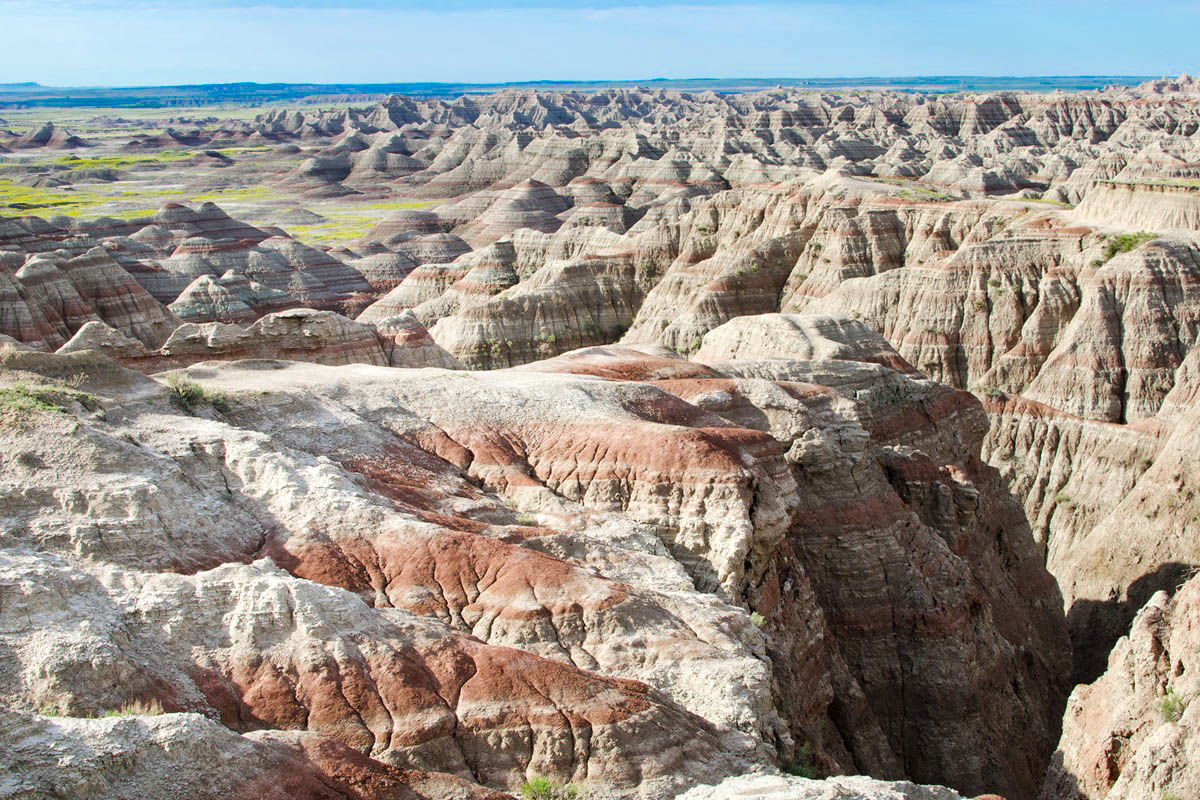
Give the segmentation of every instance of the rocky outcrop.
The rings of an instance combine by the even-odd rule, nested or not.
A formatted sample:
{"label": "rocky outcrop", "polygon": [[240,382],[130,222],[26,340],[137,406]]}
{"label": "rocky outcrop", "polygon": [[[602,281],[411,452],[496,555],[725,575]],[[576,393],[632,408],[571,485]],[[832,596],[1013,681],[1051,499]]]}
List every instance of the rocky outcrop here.
{"label": "rocky outcrop", "polygon": [[783,358],[805,361],[827,361],[838,360],[880,364],[901,373],[915,373],[914,369],[884,340],[860,322],[837,317],[768,314],[759,316],[739,317],[711,331],[693,357],[702,362],[742,359]]}
{"label": "rocky outcrop", "polygon": [[254,309],[231,291],[218,280],[210,275],[205,274],[198,277],[184,289],[169,307],[181,320],[188,322],[251,323],[257,316]]}
{"label": "rocky outcrop", "polygon": [[248,327],[224,323],[185,323],[177,327],[159,349],[150,349],[99,321],[88,322],[58,351],[64,353],[95,349],[140,372],[151,373],[181,368],[202,361],[221,361],[245,359],[281,359],[331,364],[363,364],[460,369],[462,365],[434,342],[425,328],[411,315],[394,316],[364,325],[331,312],[295,309],[263,316]]}
{"label": "rocky outcrop", "polygon": [[[454,773],[487,786],[514,788],[531,774],[584,782],[598,794],[657,797],[808,753],[820,769],[935,774],[964,787],[1000,787],[1016,796],[1041,776],[1035,754],[1048,744],[1063,636],[1060,607],[1002,490],[968,451],[983,431],[982,417],[966,396],[876,364],[857,361],[741,360],[733,373],[653,352],[586,352],[521,370],[469,373],[252,361],[197,365],[186,372],[205,392],[175,401],[156,383],[76,355],[11,354],[7,366],[28,376],[84,372],[104,419],[45,412],[2,430],[12,480],[0,488],[14,538],[2,556],[14,597],[3,605],[5,645],[23,669],[3,674],[7,703],[80,715],[154,697],[168,710],[198,711],[234,730],[305,730],[392,766]],[[934,695],[981,710],[967,720],[930,714]],[[51,498],[66,481],[91,498],[65,507]],[[1001,730],[1025,729],[1024,739],[1001,746]],[[141,509],[134,517],[107,512],[117,503]],[[70,439],[46,434],[68,425],[82,426]],[[998,743],[980,758],[979,735]]]}
{"label": "rocky outcrop", "polygon": [[386,365],[388,361],[373,330],[332,312],[295,309],[262,317],[248,328],[211,322],[203,325],[185,324],[176,329],[157,355],[176,367],[208,359],[273,358],[334,364],[359,363]]}
{"label": "rocky outcrop", "polygon": [[28,291],[0,261],[0,333],[35,349],[44,350],[52,349],[64,343],[64,333],[48,319],[38,303],[31,298]]}
{"label": "rocky outcrop", "polygon": [[[0,714],[8,736],[0,744],[0,758],[9,768],[4,791],[10,797],[65,796],[97,791],[114,800],[133,800],[146,797],[251,798],[282,800],[299,796],[324,800],[359,800],[457,798],[461,800],[500,800],[509,796],[486,790],[452,776],[399,769],[365,757],[337,742],[307,733],[259,732],[240,735],[198,714],[171,714],[156,716],[124,716],[107,719],[50,718],[6,711]],[[220,770],[214,770],[212,758],[220,758]]]}
{"label": "rocky outcrop", "polygon": [[147,355],[148,351],[142,343],[126,336],[101,321],[92,321],[83,325],[70,340],[55,352],[64,353],[98,350],[117,360],[135,358]]}
{"label": "rocky outcrop", "polygon": [[800,777],[762,776],[732,778],[714,786],[698,787],[678,796],[677,800],[732,800],[736,798],[753,798],[757,800],[857,800],[963,800],[960,795],[943,787],[926,787],[905,783],[882,782],[860,777],[833,778],[821,782]]}
{"label": "rocky outcrop", "polygon": [[[4,410],[5,550],[15,581],[31,574],[105,611],[111,627],[71,628],[78,606],[11,648],[22,668],[0,672],[18,709],[61,700],[70,714],[94,713],[139,696],[210,716],[233,728],[305,729],[351,752],[511,790],[536,773],[593,783],[588,792],[662,796],[752,770],[864,772],[1028,799],[1037,794],[1070,678],[1060,603],[1076,648],[1074,678],[1102,688],[1109,650],[1160,589],[1170,593],[1200,561],[1189,528],[1200,515],[1190,469],[1197,396],[1197,82],[1186,79],[1081,94],[857,95],[782,88],[741,94],[639,90],[504,92],[449,101],[390,98],[370,108],[272,112],[252,121],[209,121],[130,141],[127,150],[257,144],[177,163],[133,165],[139,179],[164,168],[196,195],[245,187],[247,218],[288,224],[295,235],[234,219],[211,203],[129,219],[115,193],[110,217],[0,218],[0,334],[57,356],[3,348],[8,385]],[[1068,772],[1086,798],[1179,792],[1151,762],[1173,765],[1189,741],[1128,722],[1148,700],[1137,690],[1118,720],[1080,706],[1050,785],[1063,792]],[[127,173],[21,161],[13,179],[49,193],[99,180],[118,190]],[[121,383],[103,354],[146,374],[193,365],[171,393],[125,374],[122,390],[74,386],[81,372]],[[861,789],[764,777],[761,792],[828,793]],[[322,198],[319,217],[300,211],[296,194]],[[694,764],[672,743],[696,738]],[[32,608],[52,605],[26,580]],[[927,792],[863,784],[862,792]],[[165,496],[192,513],[185,526]]]}
{"label": "rocky outcrop", "polygon": [[425,327],[410,313],[402,313],[397,315],[374,320],[370,324],[375,330],[389,365],[396,367],[437,367],[451,369],[461,369],[462,365],[434,341]]}
{"label": "rocky outcrop", "polygon": [[[977,442],[988,428],[982,410],[966,395],[939,388],[926,395],[920,380],[872,363],[878,359],[904,364],[878,336],[865,335],[851,323],[832,327],[826,319],[784,318],[777,321],[782,329],[818,331],[823,327],[836,338],[796,337],[793,346],[800,352],[824,351],[847,359],[846,338],[859,339],[854,349],[869,354],[852,368],[837,368],[838,361],[811,361],[821,377],[806,370],[797,373],[789,360],[788,338],[771,334],[774,329],[770,317],[735,320],[707,335],[700,353],[710,350],[709,342],[741,342],[740,361],[707,362],[720,371],[745,378],[817,382],[856,402],[854,417],[874,442],[889,449],[875,462],[880,470],[873,478],[864,459],[845,441],[834,447],[801,428],[794,433],[781,426],[788,416],[775,416],[791,402],[753,403],[763,411],[737,410],[752,396],[752,384],[709,394],[701,383],[682,395],[702,407],[723,409],[722,413],[750,425],[754,414],[765,412],[769,431],[787,447],[800,493],[802,513],[793,520],[790,537],[829,619],[832,637],[841,644],[850,669],[869,698],[871,710],[885,732],[896,730],[896,721],[914,712],[904,702],[873,694],[883,686],[873,674],[878,655],[867,655],[880,639],[905,640],[890,621],[871,629],[866,619],[885,619],[866,609],[874,604],[867,594],[857,600],[865,606],[851,612],[845,586],[874,584],[886,573],[888,582],[898,580],[918,551],[928,558],[934,541],[945,541],[952,552],[971,561],[973,578],[965,584],[949,578],[937,588],[925,584],[941,608],[957,595],[966,616],[949,615],[965,621],[974,598],[986,585],[997,617],[1010,623],[1025,618],[1005,636],[1034,637],[1042,642],[1037,651],[1049,659],[1032,671],[1041,677],[1023,684],[1026,688],[1012,695],[1009,703],[1020,703],[1035,682],[1048,687],[1040,702],[1048,709],[1058,708],[1068,684],[1061,671],[1070,663],[1063,624],[1044,615],[1061,601],[1050,577],[1044,572],[1019,508],[1009,500],[993,505],[983,498],[1004,496],[1003,484],[996,473],[977,460],[962,460],[946,449],[946,442],[929,438],[930,430],[956,431],[951,440],[966,434]],[[905,773],[924,781],[953,784],[969,792],[995,788],[1016,796],[1029,796],[1035,789],[1041,755],[1024,754],[1026,777],[1022,786],[1013,767],[994,768],[997,782],[969,785],[930,777],[938,772],[938,750],[959,747],[964,754],[971,749],[969,733],[956,745],[956,735],[946,729],[936,742],[927,741],[918,753],[898,747],[899,738],[891,745],[903,760]],[[875,497],[870,525],[858,526],[850,509],[838,511],[840,491],[821,476],[828,474],[853,475],[855,497]],[[902,666],[905,692],[935,697],[952,691],[930,673],[908,674]],[[970,477],[962,484],[936,482],[918,491],[927,458],[936,463],[954,462],[949,474]],[[933,645],[939,636],[956,637],[952,625],[936,633],[924,628],[920,646],[934,646],[939,660],[960,648],[944,643]],[[937,511],[922,505],[941,495],[960,512],[951,534]],[[976,526],[989,527],[1005,538],[1004,555],[969,542],[995,541]],[[982,575],[1018,577],[1020,587],[993,594],[1000,584]],[[836,550],[821,541],[832,536],[844,549],[834,573],[827,554]],[[1007,692],[993,685],[981,692],[971,706]],[[1036,615],[1015,610],[1033,595],[1040,596]],[[1055,711],[1046,711],[1041,718],[1049,721],[1040,738],[1053,738]],[[847,571],[858,562],[865,575],[878,570],[875,578],[849,578]],[[902,505],[892,506],[897,517],[889,517],[885,500],[894,490]],[[997,641],[992,658],[1012,659],[1007,645]],[[879,537],[880,526],[896,532],[897,539],[887,546]],[[910,415],[914,406],[922,408],[919,434]],[[830,457],[847,459],[842,466],[816,466]],[[921,521],[914,530],[901,521],[914,512]],[[977,641],[970,657],[977,665],[984,651]],[[860,552],[862,561],[850,562],[843,553]],[[916,661],[932,658],[911,650],[908,657]],[[909,539],[922,524],[930,527],[924,535]],[[973,444],[956,444],[959,451],[974,452]],[[976,590],[966,590],[972,579],[980,581]],[[840,629],[841,620],[853,621],[848,629]],[[764,333],[746,336],[755,325]],[[999,707],[985,716],[1005,714]],[[898,555],[912,547],[911,556]],[[963,755],[946,758],[961,762]],[[993,769],[979,763],[980,771]],[[897,391],[907,399],[898,402]],[[931,579],[925,571],[922,584]],[[965,663],[959,672],[971,671]],[[763,350],[753,350],[756,341]],[[771,360],[754,361],[767,355]]]}
{"label": "rocky outcrop", "polygon": [[71,259],[68,251],[58,251],[53,255],[34,255],[10,279],[20,284],[20,289],[10,288],[11,297],[4,302],[4,307],[11,319],[4,327],[17,333],[14,337],[27,342],[57,346],[73,336],[88,322],[101,321],[150,347],[159,346],[180,320],[156,302],[142,286],[101,248],[94,247]]}
{"label": "rocky outcrop", "polygon": [[1197,656],[1200,651],[1200,579],[1192,578],[1182,585],[1172,600],[1165,591],[1156,593],[1138,613],[1129,632],[1114,647],[1104,674],[1092,684],[1077,687],[1071,696],[1064,722],[1063,737],[1050,769],[1042,795],[1045,800],[1151,800],[1191,797],[1200,792],[1197,726]]}

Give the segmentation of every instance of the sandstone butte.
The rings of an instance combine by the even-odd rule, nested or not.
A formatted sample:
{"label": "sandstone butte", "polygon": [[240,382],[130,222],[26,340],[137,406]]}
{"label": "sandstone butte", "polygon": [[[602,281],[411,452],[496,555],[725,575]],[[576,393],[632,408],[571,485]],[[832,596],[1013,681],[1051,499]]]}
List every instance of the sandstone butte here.
{"label": "sandstone butte", "polygon": [[[448,101],[391,97],[372,106],[270,114],[91,142],[51,123],[0,141],[21,158],[5,171],[30,187],[144,184],[154,172],[45,166],[29,153],[197,151],[159,170],[203,187],[213,170],[261,185],[283,201],[242,219],[212,202],[169,203],[147,216],[0,216],[0,798],[498,798],[519,796],[527,780],[576,785],[590,798],[832,800],[1179,800],[1200,797],[1200,642],[1197,433],[1200,394],[1200,82],[1187,77],[1086,93],[966,95],[826,94],[790,89],[735,95],[625,89],[590,93],[509,91]],[[372,198],[405,198],[337,246],[302,231]]]}

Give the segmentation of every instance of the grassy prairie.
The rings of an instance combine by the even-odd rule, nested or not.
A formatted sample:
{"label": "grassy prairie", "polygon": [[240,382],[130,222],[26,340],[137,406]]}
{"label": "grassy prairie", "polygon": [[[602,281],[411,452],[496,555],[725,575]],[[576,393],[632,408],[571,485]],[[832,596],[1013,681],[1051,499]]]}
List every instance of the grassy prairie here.
{"label": "grassy prairie", "polygon": [[332,245],[347,244],[362,237],[391,211],[410,209],[423,209],[442,204],[444,200],[407,200],[364,204],[312,205],[305,206],[325,217],[329,222],[307,225],[281,225],[289,234],[303,241]]}

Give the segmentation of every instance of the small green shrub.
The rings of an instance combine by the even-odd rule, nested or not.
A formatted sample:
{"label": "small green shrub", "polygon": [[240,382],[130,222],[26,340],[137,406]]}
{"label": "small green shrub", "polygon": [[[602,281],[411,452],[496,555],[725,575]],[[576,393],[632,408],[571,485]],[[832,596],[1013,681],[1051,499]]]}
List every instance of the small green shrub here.
{"label": "small green shrub", "polygon": [[995,400],[1003,400],[1006,396],[1002,390],[992,386],[975,386],[970,389],[977,394],[980,394]]}
{"label": "small green shrub", "polygon": [[228,410],[229,404],[228,397],[222,392],[204,387],[180,373],[174,373],[167,378],[166,385],[172,394],[172,399],[183,408],[191,412],[194,406],[207,404],[222,412]]}
{"label": "small green shrub", "polygon": [[65,716],[61,709],[60,705],[56,703],[44,703],[38,707],[37,712],[40,715],[46,717],[60,717]]}
{"label": "small green shrub", "polygon": [[559,784],[541,776],[534,776],[525,782],[520,789],[520,795],[527,800],[574,800],[583,796],[582,788],[573,783]]}
{"label": "small green shrub", "polygon": [[55,401],[54,390],[41,387],[30,387],[22,383],[18,383],[10,387],[0,388],[0,421],[9,422],[22,420],[34,413],[63,413],[67,409]]}
{"label": "small green shrub", "polygon": [[1186,702],[1173,689],[1167,691],[1155,704],[1156,709],[1164,722],[1175,722],[1181,717],[1186,706]]}
{"label": "small green shrub", "polygon": [[757,627],[761,629],[765,626],[766,620],[764,616],[757,611],[753,611],[750,615],[751,622]]}
{"label": "small green shrub", "polygon": [[64,711],[60,703],[44,704],[38,708],[38,713],[43,716],[50,717],[74,717],[87,719],[135,716],[154,716],[166,713],[162,704],[158,699],[143,700],[139,699],[125,703],[116,709],[99,713],[73,714]]}
{"label": "small green shrub", "polygon": [[101,717],[148,716],[165,714],[162,703],[156,699],[148,700],[135,700],[127,703],[115,710],[108,711],[102,714]]}
{"label": "small green shrub", "polygon": [[1157,238],[1156,234],[1149,232],[1139,232],[1134,234],[1123,234],[1110,237],[1106,244],[1104,252],[1104,261],[1110,260],[1117,255],[1135,250],[1142,245]]}
{"label": "small green shrub", "polygon": [[805,743],[796,752],[793,760],[783,765],[782,769],[786,774],[807,779],[819,779],[819,773],[811,744]]}

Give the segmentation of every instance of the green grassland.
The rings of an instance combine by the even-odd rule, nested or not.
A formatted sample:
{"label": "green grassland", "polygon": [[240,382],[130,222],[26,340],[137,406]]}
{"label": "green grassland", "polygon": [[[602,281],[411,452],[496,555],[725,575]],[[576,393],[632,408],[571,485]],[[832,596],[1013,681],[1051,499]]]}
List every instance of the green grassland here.
{"label": "green grassland", "polygon": [[[176,147],[132,152],[118,149],[116,145],[131,136],[156,135],[168,126],[214,128],[212,120],[251,119],[269,108],[314,110],[311,105],[274,103],[266,107],[258,105],[232,106],[206,106],[202,109],[159,108],[0,109],[1,127],[20,133],[50,121],[96,145],[69,153],[21,152],[0,156],[0,216],[33,215],[49,218],[61,215],[74,218],[110,217],[129,219],[153,215],[164,202],[195,204],[212,201],[234,216],[256,225],[276,225],[276,211],[300,205],[324,218],[319,224],[283,225],[290,235],[315,244],[338,245],[354,242],[390,213],[398,210],[427,208],[441,204],[442,200],[411,200],[401,196],[307,200],[275,184],[302,156],[274,155],[275,148],[268,145],[218,147]],[[85,170],[111,170],[117,173],[117,181],[86,181],[58,186],[29,187],[33,172],[65,176]],[[213,169],[207,155],[214,152],[235,162],[233,167]]]}
{"label": "green grassland", "polygon": [[310,205],[305,207],[327,218],[328,222],[308,225],[281,225],[289,234],[303,241],[331,245],[347,244],[360,238],[364,235],[391,211],[410,209],[424,209],[441,204],[443,200],[381,202],[355,205],[341,204],[337,207]]}

